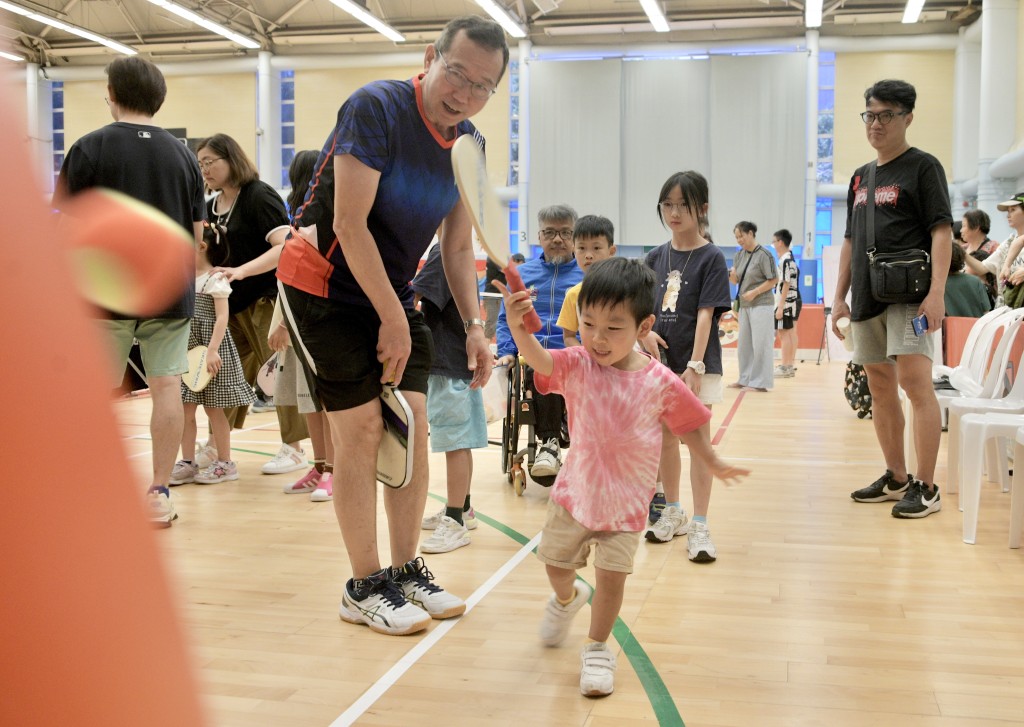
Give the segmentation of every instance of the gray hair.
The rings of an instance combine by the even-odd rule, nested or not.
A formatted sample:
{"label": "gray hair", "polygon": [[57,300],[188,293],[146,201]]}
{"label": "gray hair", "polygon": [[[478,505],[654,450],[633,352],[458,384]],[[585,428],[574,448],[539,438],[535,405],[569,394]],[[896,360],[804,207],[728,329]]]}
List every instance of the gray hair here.
{"label": "gray hair", "polygon": [[578,216],[576,212],[571,206],[562,204],[557,204],[542,208],[538,213],[538,222],[541,224],[548,221],[571,221],[575,226]]}

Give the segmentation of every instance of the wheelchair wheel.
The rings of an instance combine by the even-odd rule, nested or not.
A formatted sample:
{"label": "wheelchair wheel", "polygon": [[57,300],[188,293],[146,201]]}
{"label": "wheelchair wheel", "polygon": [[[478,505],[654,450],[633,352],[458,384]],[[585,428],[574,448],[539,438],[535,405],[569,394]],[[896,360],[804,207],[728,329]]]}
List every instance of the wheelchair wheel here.
{"label": "wheelchair wheel", "polygon": [[525,474],[520,468],[514,473],[512,482],[515,494],[518,496],[522,496],[525,490],[526,482]]}
{"label": "wheelchair wheel", "polygon": [[513,477],[514,472],[513,461],[518,451],[519,431],[520,427],[519,416],[519,405],[521,381],[521,369],[517,364],[510,367],[509,378],[506,416],[503,423],[501,456],[502,460],[502,472],[506,474],[508,483],[514,484]]}

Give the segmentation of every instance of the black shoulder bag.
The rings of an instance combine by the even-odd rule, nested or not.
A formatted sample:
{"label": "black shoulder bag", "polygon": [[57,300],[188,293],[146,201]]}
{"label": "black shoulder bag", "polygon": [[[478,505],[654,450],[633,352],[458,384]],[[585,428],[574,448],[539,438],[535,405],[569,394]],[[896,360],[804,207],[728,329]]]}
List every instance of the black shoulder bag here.
{"label": "black shoulder bag", "polygon": [[875,246],[875,229],[874,222],[875,200],[875,174],[877,163],[874,161],[869,164],[866,215],[867,223],[867,250],[872,297],[878,302],[910,304],[919,303],[924,300],[929,291],[931,279],[931,266],[929,253],[919,249],[914,249],[889,253],[877,253]]}

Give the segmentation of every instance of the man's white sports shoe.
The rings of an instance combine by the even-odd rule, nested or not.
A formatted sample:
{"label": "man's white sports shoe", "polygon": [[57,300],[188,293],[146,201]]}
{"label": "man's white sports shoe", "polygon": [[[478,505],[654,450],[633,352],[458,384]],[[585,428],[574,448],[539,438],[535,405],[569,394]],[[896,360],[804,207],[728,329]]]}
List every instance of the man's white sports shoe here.
{"label": "man's white sports shoe", "polygon": [[593,589],[583,581],[577,579],[574,584],[576,592],[574,599],[566,606],[559,603],[556,595],[552,594],[545,607],[545,612],[541,623],[540,632],[541,641],[547,646],[555,647],[563,642],[568,634],[574,617],[590,599]]}
{"label": "man's white sports shoe", "polygon": [[424,553],[446,553],[470,544],[471,539],[468,533],[468,528],[463,524],[459,523],[450,517],[444,516],[439,524],[433,531],[430,537],[422,543],[420,550]]}
{"label": "man's white sports shoe", "polygon": [[551,438],[544,442],[538,450],[534,463],[530,469],[530,474],[535,477],[540,476],[554,476],[558,474],[561,466],[559,442],[556,438]]}
{"label": "man's white sports shoe", "polygon": [[307,466],[305,459],[305,453],[301,450],[297,450],[286,443],[282,443],[281,447],[273,459],[263,465],[261,470],[265,474],[281,474],[303,469]]}
{"label": "man's white sports shoe", "polygon": [[431,617],[421,609],[406,600],[402,590],[392,579],[390,569],[386,568],[356,582],[351,578],[346,584],[342,602],[339,608],[340,619],[350,623],[366,624],[373,630],[381,633],[393,635],[405,635],[424,630],[430,624]]}
{"label": "man's white sports shoe", "polygon": [[464,601],[433,583],[434,576],[427,568],[422,558],[416,558],[400,568],[394,567],[391,570],[393,582],[402,590],[405,597],[409,602],[423,610],[433,619],[448,619],[465,613],[466,605]]}

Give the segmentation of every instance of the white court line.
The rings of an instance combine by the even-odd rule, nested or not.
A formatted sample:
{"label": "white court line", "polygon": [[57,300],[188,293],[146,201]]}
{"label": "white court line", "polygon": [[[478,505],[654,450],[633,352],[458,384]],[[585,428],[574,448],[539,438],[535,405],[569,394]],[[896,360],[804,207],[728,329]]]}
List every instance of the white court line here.
{"label": "white court line", "polygon": [[[465,616],[458,619],[451,619],[443,621],[438,625],[408,652],[355,702],[332,723],[329,727],[346,727],[352,724],[360,717],[410,668]],[[500,568],[466,600],[466,614],[505,578],[540,543],[541,533],[538,533]]]}

